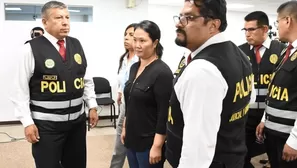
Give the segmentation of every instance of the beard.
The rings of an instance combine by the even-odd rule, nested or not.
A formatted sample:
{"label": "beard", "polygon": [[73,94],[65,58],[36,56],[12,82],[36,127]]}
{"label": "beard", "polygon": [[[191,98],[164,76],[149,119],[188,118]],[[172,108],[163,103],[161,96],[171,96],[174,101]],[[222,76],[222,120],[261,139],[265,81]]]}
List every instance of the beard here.
{"label": "beard", "polygon": [[182,40],[177,37],[176,36],[175,42],[178,46],[185,47],[187,46],[187,36],[185,31],[181,29],[177,29],[176,32],[182,34],[184,37],[184,39]]}

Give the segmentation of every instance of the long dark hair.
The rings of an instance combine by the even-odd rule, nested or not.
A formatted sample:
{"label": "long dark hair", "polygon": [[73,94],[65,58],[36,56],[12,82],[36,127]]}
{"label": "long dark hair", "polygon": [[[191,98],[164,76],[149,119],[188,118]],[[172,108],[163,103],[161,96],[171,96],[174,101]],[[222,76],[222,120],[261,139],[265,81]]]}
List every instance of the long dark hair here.
{"label": "long dark hair", "polygon": [[[129,51],[126,49],[124,54],[122,55],[121,56],[119,61],[118,74],[120,70],[121,69],[124,58],[128,53]],[[127,30],[132,27],[135,29],[135,27],[138,25],[135,23],[133,23],[129,25],[128,24],[127,28],[126,28],[124,33],[126,33]]]}
{"label": "long dark hair", "polygon": [[137,25],[135,29],[139,28],[143,30],[148,33],[150,38],[151,38],[152,42],[155,42],[153,41],[158,40],[158,43],[156,47],[156,54],[160,60],[163,54],[163,47],[160,42],[161,34],[161,32],[157,24],[149,20],[145,20],[143,21],[142,21]]}

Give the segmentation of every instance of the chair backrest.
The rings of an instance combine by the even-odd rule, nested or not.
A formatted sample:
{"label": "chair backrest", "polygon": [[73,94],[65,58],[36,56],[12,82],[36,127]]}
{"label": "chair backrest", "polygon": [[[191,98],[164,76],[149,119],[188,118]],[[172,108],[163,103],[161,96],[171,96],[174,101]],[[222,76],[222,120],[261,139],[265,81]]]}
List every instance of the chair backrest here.
{"label": "chair backrest", "polygon": [[100,77],[95,77],[93,78],[95,89],[95,94],[111,93],[111,87],[109,82],[106,78]]}

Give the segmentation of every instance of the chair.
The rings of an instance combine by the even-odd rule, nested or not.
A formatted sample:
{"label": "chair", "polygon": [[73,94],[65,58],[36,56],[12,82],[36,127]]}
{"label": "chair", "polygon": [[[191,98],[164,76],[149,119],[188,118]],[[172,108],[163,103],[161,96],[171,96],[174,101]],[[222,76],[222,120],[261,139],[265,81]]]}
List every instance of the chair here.
{"label": "chair", "polygon": [[[110,105],[110,112],[111,122],[113,119],[113,125],[115,129],[116,127],[116,121],[115,106],[115,102],[112,98],[112,92],[111,87],[109,82],[106,78],[100,77],[94,77],[93,79],[95,88],[96,100],[98,105]],[[107,97],[103,97],[101,96],[105,94],[109,94],[108,95]],[[106,126],[102,126],[100,127],[104,127]]]}

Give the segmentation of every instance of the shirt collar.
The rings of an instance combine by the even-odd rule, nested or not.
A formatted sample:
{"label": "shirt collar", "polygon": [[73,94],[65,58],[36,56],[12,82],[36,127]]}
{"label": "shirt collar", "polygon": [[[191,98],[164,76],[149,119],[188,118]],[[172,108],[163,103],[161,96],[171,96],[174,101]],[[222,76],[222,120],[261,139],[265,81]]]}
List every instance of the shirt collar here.
{"label": "shirt collar", "polygon": [[[44,31],[46,32],[42,35],[49,40],[54,46],[57,45],[58,39],[53,36],[46,31]],[[65,38],[63,39],[65,42],[66,44]]]}
{"label": "shirt collar", "polygon": [[297,38],[292,44],[293,48],[297,48]]}
{"label": "shirt collar", "polygon": [[[135,62],[139,61],[139,59],[137,55],[134,55],[131,60],[131,63],[135,63]],[[129,53],[127,53],[124,58],[124,61],[127,62],[127,58]]]}
{"label": "shirt collar", "polygon": [[[262,44],[266,49],[269,49],[271,44],[271,40],[272,41],[268,36],[266,39]],[[251,51],[254,47],[255,46],[250,45],[250,49]]]}
{"label": "shirt collar", "polygon": [[192,59],[195,56],[205,48],[213,44],[215,44],[220,43],[228,41],[225,36],[223,32],[222,32],[220,33],[219,33],[215,35],[210,38],[201,46],[193,52],[191,54]]}

